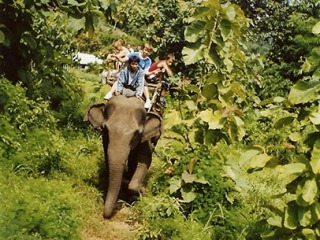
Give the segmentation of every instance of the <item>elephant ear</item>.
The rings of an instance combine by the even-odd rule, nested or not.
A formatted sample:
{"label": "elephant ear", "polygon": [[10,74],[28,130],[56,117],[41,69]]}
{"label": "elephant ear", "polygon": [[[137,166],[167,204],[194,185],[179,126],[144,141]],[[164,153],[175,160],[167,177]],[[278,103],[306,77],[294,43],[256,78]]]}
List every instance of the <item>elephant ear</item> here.
{"label": "elephant ear", "polygon": [[94,128],[101,131],[103,127],[104,117],[104,113],[105,105],[104,103],[101,103],[90,106],[83,119],[85,122],[89,121]]}
{"label": "elephant ear", "polygon": [[156,144],[158,140],[163,133],[163,121],[161,117],[157,114],[150,112],[147,115],[146,122],[144,130],[142,134],[141,143],[145,142],[150,140],[152,143]]}

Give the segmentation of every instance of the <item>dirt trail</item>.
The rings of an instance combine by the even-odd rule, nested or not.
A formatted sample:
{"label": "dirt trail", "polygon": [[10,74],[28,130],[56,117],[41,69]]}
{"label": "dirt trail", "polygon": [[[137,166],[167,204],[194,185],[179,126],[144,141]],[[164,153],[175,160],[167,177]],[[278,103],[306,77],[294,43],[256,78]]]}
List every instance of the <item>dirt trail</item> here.
{"label": "dirt trail", "polygon": [[137,224],[130,219],[132,215],[132,210],[128,207],[124,207],[113,216],[112,219],[108,220],[103,219],[101,212],[98,214],[95,213],[92,217],[93,221],[86,226],[82,233],[82,239],[85,240],[136,240],[135,233],[135,229],[137,228]]}

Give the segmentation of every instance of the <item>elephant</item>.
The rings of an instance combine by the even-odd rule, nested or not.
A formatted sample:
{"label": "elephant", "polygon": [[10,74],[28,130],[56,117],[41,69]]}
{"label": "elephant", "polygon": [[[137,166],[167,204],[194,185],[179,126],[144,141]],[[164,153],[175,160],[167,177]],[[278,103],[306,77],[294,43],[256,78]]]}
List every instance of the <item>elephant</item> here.
{"label": "elephant", "polygon": [[159,113],[151,112],[147,113],[144,107],[144,102],[135,97],[128,97],[121,95],[112,97],[106,104],[103,103],[92,105],[87,112],[83,121],[89,121],[93,127],[101,132],[107,171],[108,185],[103,214],[106,219],[111,218],[114,213],[115,206],[124,176],[125,169],[127,169],[128,190],[139,194],[143,188],[143,183],[152,161],[152,153],[154,148],[163,132],[163,122],[162,117]]}

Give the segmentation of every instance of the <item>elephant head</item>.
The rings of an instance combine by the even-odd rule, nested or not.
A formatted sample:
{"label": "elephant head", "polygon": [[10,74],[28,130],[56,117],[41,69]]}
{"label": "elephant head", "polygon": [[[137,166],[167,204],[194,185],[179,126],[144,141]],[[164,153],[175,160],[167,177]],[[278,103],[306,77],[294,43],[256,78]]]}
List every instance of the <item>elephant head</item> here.
{"label": "elephant head", "polygon": [[137,192],[141,190],[143,182],[151,162],[152,149],[151,144],[156,144],[163,130],[162,117],[156,114],[147,113],[145,109],[142,101],[134,97],[128,98],[121,95],[111,98],[107,104],[97,104],[90,107],[85,116],[84,121],[89,121],[95,129],[101,131],[102,135],[108,178],[108,188],[104,210],[104,218],[111,218],[113,211],[120,189],[124,171],[126,165],[128,165],[128,176],[130,176],[128,189]]}

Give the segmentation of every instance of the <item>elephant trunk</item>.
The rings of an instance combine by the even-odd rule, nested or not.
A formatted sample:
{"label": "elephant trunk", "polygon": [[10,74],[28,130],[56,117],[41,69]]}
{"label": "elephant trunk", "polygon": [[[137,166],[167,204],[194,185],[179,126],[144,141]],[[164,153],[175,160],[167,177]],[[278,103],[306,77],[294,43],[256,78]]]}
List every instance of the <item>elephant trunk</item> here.
{"label": "elephant trunk", "polygon": [[[124,150],[123,147],[119,148],[119,146],[109,146],[108,151],[108,168],[109,172],[108,177],[109,175],[108,184],[108,188],[104,209],[104,217],[108,219],[109,218],[111,218],[113,211],[120,189],[122,181],[123,174],[126,162],[127,161],[130,150],[129,148]],[[123,149],[120,153],[119,149]]]}

